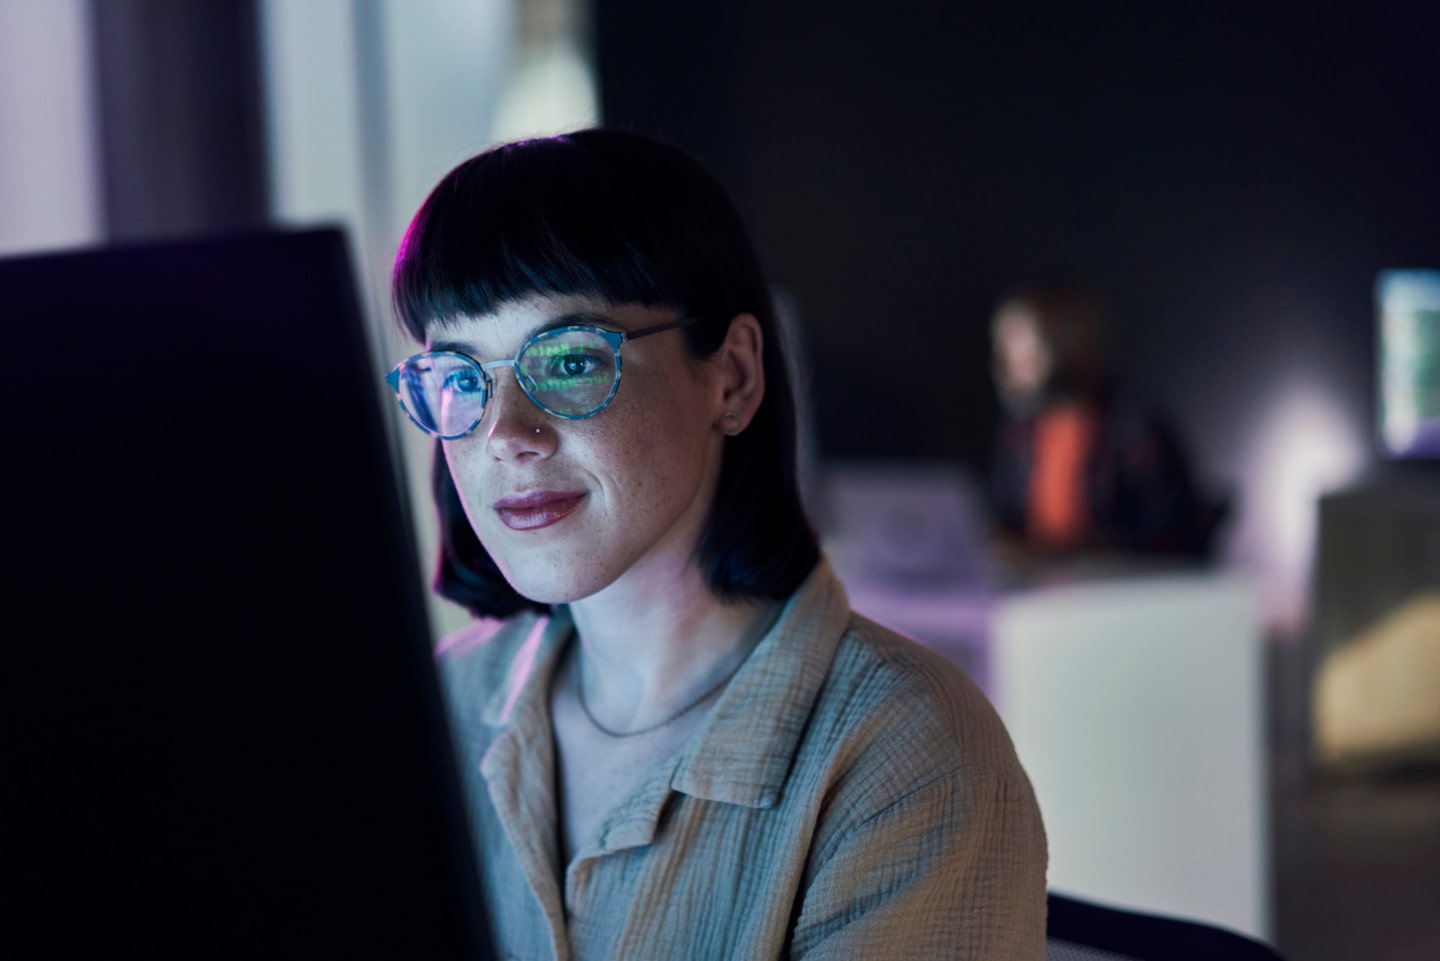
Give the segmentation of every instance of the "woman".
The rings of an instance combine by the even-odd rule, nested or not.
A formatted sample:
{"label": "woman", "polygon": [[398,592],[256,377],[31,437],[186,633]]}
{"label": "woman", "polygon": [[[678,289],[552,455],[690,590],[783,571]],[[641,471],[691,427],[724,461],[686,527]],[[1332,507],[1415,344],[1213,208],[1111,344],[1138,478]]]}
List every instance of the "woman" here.
{"label": "woman", "polygon": [[945,660],[849,612],[844,592],[820,554],[796,492],[795,411],[770,295],[740,219],[716,182],[681,150],[631,132],[589,130],[495,148],[460,165],[440,182],[415,216],[396,260],[393,295],[403,327],[427,348],[389,375],[404,408],[422,429],[440,438],[434,481],[443,530],[437,589],[487,620],[446,640],[440,656],[495,935],[502,953],[521,958],[1043,957],[1045,843],[1037,806],[1002,725],[976,688]]}

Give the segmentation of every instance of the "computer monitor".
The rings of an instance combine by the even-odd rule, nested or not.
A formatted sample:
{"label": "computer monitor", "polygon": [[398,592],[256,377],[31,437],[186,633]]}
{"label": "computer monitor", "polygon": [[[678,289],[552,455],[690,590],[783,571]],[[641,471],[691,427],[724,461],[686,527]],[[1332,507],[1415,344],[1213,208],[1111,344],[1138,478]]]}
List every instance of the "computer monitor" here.
{"label": "computer monitor", "polygon": [[6,943],[29,940],[39,956],[486,958],[489,954],[476,870],[434,667],[424,594],[374,365],[368,352],[344,235],[336,230],[308,230],[79,251],[0,260],[0,300],[6,345],[4,521],[8,552],[0,854],[7,880]]}
{"label": "computer monitor", "polygon": [[1376,283],[1378,330],[1379,385],[1378,412],[1384,452],[1392,459],[1440,459],[1440,269],[1409,269],[1381,271]]}

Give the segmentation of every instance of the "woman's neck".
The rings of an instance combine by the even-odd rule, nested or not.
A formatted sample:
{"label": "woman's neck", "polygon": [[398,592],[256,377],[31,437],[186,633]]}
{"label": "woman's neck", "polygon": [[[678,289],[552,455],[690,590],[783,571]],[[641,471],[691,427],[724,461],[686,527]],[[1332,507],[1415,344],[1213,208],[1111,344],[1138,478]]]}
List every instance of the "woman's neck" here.
{"label": "woman's neck", "polygon": [[711,591],[697,565],[689,565],[681,577],[668,583],[643,585],[622,579],[599,593],[570,605],[579,641],[575,654],[578,678],[587,710],[606,728],[619,731],[640,730],[663,721],[730,676],[771,625],[780,608],[777,601],[724,602]]}

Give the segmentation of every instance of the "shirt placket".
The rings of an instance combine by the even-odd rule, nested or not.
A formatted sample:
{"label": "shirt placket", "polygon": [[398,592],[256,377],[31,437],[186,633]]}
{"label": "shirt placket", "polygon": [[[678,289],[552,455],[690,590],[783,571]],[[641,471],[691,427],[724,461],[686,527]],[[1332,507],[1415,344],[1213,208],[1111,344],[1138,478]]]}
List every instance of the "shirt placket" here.
{"label": "shirt placket", "polygon": [[631,919],[628,911],[616,913],[615,907],[628,904],[641,875],[620,869],[619,863],[627,857],[641,855],[637,850],[654,844],[660,832],[662,818],[674,792],[671,784],[678,759],[665,764],[605,821],[595,845],[580,852],[565,872],[564,905],[572,937],[604,937],[606,943],[603,951],[593,952],[577,945],[577,954],[587,957],[604,955],[622,956]]}
{"label": "shirt placket", "polygon": [[545,917],[556,961],[568,961],[570,954],[561,892],[558,876],[559,859],[555,793],[553,779],[553,756],[548,723],[543,713],[532,704],[526,706],[514,724],[492,744],[481,764],[492,806],[514,852],[526,880]]}

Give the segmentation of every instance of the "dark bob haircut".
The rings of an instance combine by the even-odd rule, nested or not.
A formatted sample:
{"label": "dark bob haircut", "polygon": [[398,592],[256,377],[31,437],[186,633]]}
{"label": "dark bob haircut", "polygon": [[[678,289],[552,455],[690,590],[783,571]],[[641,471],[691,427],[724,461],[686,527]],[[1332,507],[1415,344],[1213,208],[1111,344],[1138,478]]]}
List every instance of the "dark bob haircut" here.
{"label": "dark bob haircut", "polygon": [[[746,312],[755,315],[763,333],[764,400],[746,431],[726,439],[719,484],[699,546],[699,559],[711,589],[722,598],[786,598],[818,562],[819,546],[801,504],[796,467],[797,419],[784,345],[770,291],[740,217],[718,183],[689,155],[673,145],[632,131],[599,128],[495,147],[460,164],[439,182],[416,213],[396,257],[392,293],[398,322],[415,341],[458,317],[483,315],[534,294],[588,296],[611,303],[671,307],[698,320],[682,330],[688,351],[697,358],[712,355],[724,340],[733,317]],[[514,591],[472,531],[438,444],[431,478],[441,527],[434,590],[480,617],[503,617],[526,609],[549,610]]]}

